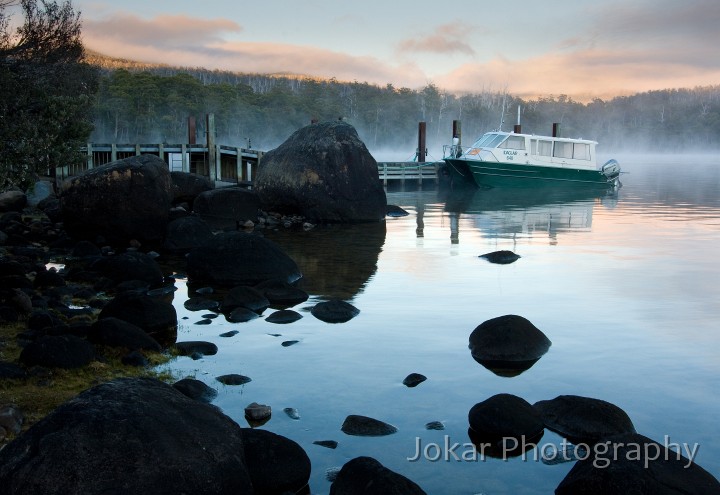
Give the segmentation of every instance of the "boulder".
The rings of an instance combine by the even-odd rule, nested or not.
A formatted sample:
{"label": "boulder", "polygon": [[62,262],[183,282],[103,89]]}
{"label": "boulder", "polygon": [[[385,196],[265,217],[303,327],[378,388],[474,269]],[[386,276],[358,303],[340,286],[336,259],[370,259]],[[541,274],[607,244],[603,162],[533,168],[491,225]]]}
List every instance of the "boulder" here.
{"label": "boulder", "polygon": [[541,438],[544,430],[544,425],[539,413],[528,402],[521,398],[511,394],[502,393],[493,396],[473,406],[468,413],[469,427],[469,435],[475,445],[481,446],[480,452],[486,455],[505,458],[521,454],[525,450],[522,446],[530,448],[531,442],[535,442]]}
{"label": "boulder", "polygon": [[260,198],[263,210],[302,215],[310,222],[377,222],[385,218],[387,203],[385,193],[377,171],[377,163],[358,136],[354,127],[342,121],[335,121],[308,125],[298,130],[277,148],[266,153],[263,157],[255,179],[255,189]]}
{"label": "boulder", "polygon": [[209,225],[201,218],[197,216],[186,216],[177,218],[168,223],[164,240],[163,249],[175,253],[181,253],[186,252],[195,247],[202,246],[212,239],[213,233]]}
{"label": "boulder", "polygon": [[148,254],[140,252],[127,252],[116,255],[103,257],[91,263],[89,268],[110,279],[117,283],[137,280],[145,282],[150,286],[162,284],[164,276],[160,267],[153,257]]}
{"label": "boulder", "polygon": [[280,279],[287,282],[293,282],[299,279],[302,275],[296,263],[271,241],[257,235],[241,232],[228,232],[215,235],[211,242],[204,246],[192,249],[187,255],[187,274],[191,283],[201,282],[226,286],[253,285],[272,279]]}
{"label": "boulder", "polygon": [[152,379],[120,379],[91,388],[60,406],[0,451],[0,484],[7,493],[23,494],[144,493],[175,495],[181,493],[225,494],[254,493],[245,458],[241,428],[217,408],[186,397],[171,386]]}
{"label": "boulder", "polygon": [[240,307],[253,311],[260,314],[269,307],[270,303],[262,293],[252,287],[246,286],[237,286],[228,291],[224,298],[220,309],[225,315]]}
{"label": "boulder", "polygon": [[485,321],[473,330],[469,338],[469,346],[472,356],[476,361],[500,376],[515,376],[530,368],[550,349],[551,342],[546,335],[525,318],[515,315],[505,315]]}
{"label": "boulder", "polygon": [[236,229],[247,221],[257,222],[260,205],[260,200],[257,194],[253,191],[238,187],[225,187],[203,192],[198,195],[193,204],[193,212],[198,215],[212,227],[217,229],[228,228]]}
{"label": "boulder", "polygon": [[100,235],[112,243],[126,243],[134,238],[144,243],[159,244],[165,232],[173,193],[172,184],[167,166],[159,157],[152,155],[142,155],[119,160],[87,171],[64,182],[61,188],[61,210],[65,229],[73,238],[93,240]]}
{"label": "boulder", "polygon": [[115,317],[110,317],[97,320],[91,327],[87,337],[90,342],[100,345],[104,345],[112,347],[121,347],[131,350],[143,349],[158,352],[162,351],[159,343],[151,337],[141,328],[131,323]]}
{"label": "boulder", "polygon": [[43,336],[27,345],[20,354],[19,361],[26,366],[41,366],[51,368],[62,368],[69,369],[82,367],[94,360],[95,356],[94,346],[85,339],[72,335],[61,335],[57,336]]}
{"label": "boulder", "polygon": [[707,495],[720,493],[720,484],[714,476],[679,453],[644,436],[634,433],[627,433],[602,439],[591,451],[590,455],[577,462],[555,490],[555,495],[613,495],[618,494],[655,495],[682,495],[686,494]]}
{"label": "boulder", "polygon": [[564,437],[572,443],[581,443],[592,444],[605,437],[625,433],[635,433],[635,427],[626,412],[616,405],[599,399],[570,395],[562,395],[550,400],[540,401],[534,404],[534,408],[539,412],[546,427]]}
{"label": "boulder", "polygon": [[408,387],[411,388],[415,387],[421,383],[427,380],[427,376],[417,373],[411,373],[403,380],[403,384]]}
{"label": "boulder", "polygon": [[119,294],[104,307],[99,314],[98,319],[114,317],[127,321],[141,328],[163,346],[167,346],[175,343],[177,336],[177,312],[171,303],[136,292],[124,292]]}
{"label": "boulder", "polygon": [[367,457],[357,457],[347,462],[340,470],[330,488],[330,495],[421,495],[426,493],[421,487],[409,479],[387,468],[373,458]]}
{"label": "boulder", "polygon": [[20,211],[27,205],[27,196],[21,191],[10,190],[0,193],[0,212]]}
{"label": "boulder", "polygon": [[172,204],[175,205],[182,203],[192,204],[197,196],[204,192],[214,189],[214,184],[208,177],[192,173],[175,171],[170,173],[173,189],[173,195]]}
{"label": "boulder", "polygon": [[310,493],[302,490],[308,485],[311,470],[311,463],[309,457],[299,444],[287,438],[265,430],[243,428],[243,438],[246,460],[255,494],[261,494]]}

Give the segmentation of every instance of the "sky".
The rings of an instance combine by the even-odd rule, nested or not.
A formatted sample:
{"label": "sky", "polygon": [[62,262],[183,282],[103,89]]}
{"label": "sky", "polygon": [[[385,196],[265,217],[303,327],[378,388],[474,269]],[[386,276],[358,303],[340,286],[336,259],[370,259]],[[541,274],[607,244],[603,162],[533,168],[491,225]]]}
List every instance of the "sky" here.
{"label": "sky", "polygon": [[555,0],[551,1],[421,0],[252,0],[112,0],[71,0],[74,8],[82,13],[84,46],[107,55],[141,61],[252,73],[289,73],[418,89],[430,84],[453,93],[506,92],[525,99],[566,94],[579,101],[664,89],[720,85],[720,0]]}

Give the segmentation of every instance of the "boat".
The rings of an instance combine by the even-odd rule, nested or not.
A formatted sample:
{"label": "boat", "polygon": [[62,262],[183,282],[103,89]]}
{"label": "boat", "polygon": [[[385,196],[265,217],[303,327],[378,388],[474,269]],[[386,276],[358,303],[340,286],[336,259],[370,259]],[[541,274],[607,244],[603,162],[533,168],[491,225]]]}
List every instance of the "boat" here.
{"label": "boat", "polygon": [[458,144],[458,139],[454,138],[453,144],[443,146],[443,159],[445,163],[445,169],[453,184],[460,182],[480,187],[513,187],[520,183],[524,188],[531,184],[565,184],[619,187],[620,165],[616,160],[610,159],[601,166],[596,164],[596,141],[552,136],[546,136],[500,131],[493,131],[486,133],[470,147],[463,147]]}

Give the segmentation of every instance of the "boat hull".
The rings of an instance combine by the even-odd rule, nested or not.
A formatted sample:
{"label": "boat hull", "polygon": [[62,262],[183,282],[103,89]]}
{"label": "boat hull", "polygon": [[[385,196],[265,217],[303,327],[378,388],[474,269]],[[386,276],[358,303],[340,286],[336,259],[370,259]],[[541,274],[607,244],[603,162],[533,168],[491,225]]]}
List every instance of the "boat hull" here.
{"label": "boat hull", "polygon": [[568,184],[594,186],[613,186],[618,184],[619,171],[607,174],[600,170],[594,170],[523,164],[488,162],[477,160],[468,160],[460,158],[445,158],[448,172],[454,184],[464,182],[479,187],[528,187],[528,184]]}

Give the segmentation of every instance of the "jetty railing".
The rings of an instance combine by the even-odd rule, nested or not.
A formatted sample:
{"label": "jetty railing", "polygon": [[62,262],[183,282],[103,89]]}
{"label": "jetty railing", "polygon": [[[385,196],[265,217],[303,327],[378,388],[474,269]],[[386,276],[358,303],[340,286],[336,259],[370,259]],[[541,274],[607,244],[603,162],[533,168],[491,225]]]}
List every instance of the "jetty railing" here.
{"label": "jetty railing", "polygon": [[[84,162],[56,168],[55,177],[58,182],[92,168],[121,159],[143,154],[153,154],[161,158],[167,164],[170,171],[178,171],[194,173],[208,177],[218,185],[229,185],[252,182],[264,152],[257,150],[221,145],[216,145],[209,149],[206,145],[196,144],[135,144],[89,143],[80,150],[85,157]],[[415,181],[419,186],[426,180],[438,182],[439,162],[378,162],[378,176],[386,187],[390,181],[399,181],[403,185],[408,181]]]}
{"label": "jetty railing", "polygon": [[141,144],[89,143],[79,150],[85,155],[85,162],[56,168],[56,180],[60,181],[95,167],[117,160],[143,154],[153,154],[161,158],[168,166],[170,171],[179,171],[195,173],[209,177],[212,181],[234,183],[252,181],[264,151],[222,145],[208,146],[200,144]]}

